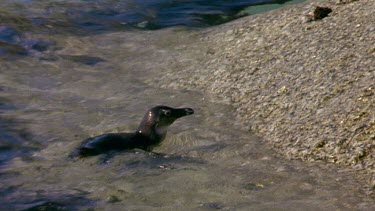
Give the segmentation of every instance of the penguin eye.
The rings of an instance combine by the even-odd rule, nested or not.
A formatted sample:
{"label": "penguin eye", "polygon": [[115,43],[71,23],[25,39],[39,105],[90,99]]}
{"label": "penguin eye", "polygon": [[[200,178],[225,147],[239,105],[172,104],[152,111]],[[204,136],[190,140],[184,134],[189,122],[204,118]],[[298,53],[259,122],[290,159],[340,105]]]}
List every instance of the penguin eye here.
{"label": "penguin eye", "polygon": [[167,110],[165,112],[164,110],[164,115],[169,117],[171,115],[171,111]]}

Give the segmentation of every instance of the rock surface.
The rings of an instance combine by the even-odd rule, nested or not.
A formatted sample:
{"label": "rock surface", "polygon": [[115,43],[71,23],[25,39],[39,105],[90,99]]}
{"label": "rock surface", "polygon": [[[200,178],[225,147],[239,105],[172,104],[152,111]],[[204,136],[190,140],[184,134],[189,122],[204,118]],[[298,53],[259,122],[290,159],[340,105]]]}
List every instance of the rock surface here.
{"label": "rock surface", "polygon": [[[183,88],[203,91],[215,95],[222,101],[230,103],[236,110],[238,118],[253,131],[261,136],[279,152],[290,158],[311,161],[321,160],[336,163],[349,171],[357,171],[359,176],[367,185],[369,194],[373,193],[375,178],[375,29],[375,1],[367,0],[338,2],[322,0],[308,2],[253,16],[249,16],[233,22],[196,33],[201,37],[199,44],[190,47],[182,46],[179,50],[191,47],[189,59],[182,61],[167,61],[174,63],[175,68],[160,71],[161,76],[148,81],[164,87]],[[308,12],[319,6],[332,8],[332,12],[325,19],[308,22],[304,20]]]}

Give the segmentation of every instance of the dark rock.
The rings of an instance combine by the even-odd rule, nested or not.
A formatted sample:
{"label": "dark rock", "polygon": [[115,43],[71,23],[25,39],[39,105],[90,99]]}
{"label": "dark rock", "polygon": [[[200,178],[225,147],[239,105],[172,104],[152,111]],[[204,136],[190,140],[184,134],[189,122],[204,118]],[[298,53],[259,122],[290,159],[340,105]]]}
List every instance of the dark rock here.
{"label": "dark rock", "polygon": [[320,20],[328,16],[332,11],[332,9],[328,7],[326,7],[316,6],[312,13],[309,14],[305,17],[307,17],[307,21],[313,21]]}
{"label": "dark rock", "polygon": [[332,9],[328,7],[323,7],[317,6],[314,11],[313,15],[315,20],[319,20],[324,18],[328,16],[332,11]]}
{"label": "dark rock", "polygon": [[109,196],[107,200],[109,203],[114,203],[122,201],[117,197],[118,196],[112,195],[110,196]]}
{"label": "dark rock", "polygon": [[51,44],[50,42],[44,41],[38,41],[30,47],[33,48],[31,49],[42,52],[47,50]]}

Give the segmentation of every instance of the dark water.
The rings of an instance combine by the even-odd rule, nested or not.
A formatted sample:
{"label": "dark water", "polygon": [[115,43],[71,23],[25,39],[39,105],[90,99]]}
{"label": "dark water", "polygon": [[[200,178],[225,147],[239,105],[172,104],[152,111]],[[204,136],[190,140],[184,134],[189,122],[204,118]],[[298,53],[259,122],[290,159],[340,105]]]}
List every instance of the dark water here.
{"label": "dark water", "polygon": [[[283,3],[289,0],[238,0],[236,1],[224,0],[143,0],[141,1],[118,1],[115,3],[106,3],[98,8],[94,7],[83,12],[79,10],[71,11],[71,17],[79,17],[75,21],[76,24],[82,27],[97,31],[108,30],[117,25],[120,29],[123,25],[137,28],[150,29],[158,29],[173,26],[183,26],[202,27],[224,23],[239,17],[237,13],[243,8],[250,5],[256,5],[270,3]],[[89,1],[99,3],[101,1]]]}
{"label": "dark water", "polygon": [[115,1],[105,0],[57,1],[6,1],[5,13],[2,14],[4,23],[8,21],[12,21],[22,25],[23,28],[29,24],[51,27],[63,27],[67,30],[74,30],[94,32],[98,32],[120,30],[132,27],[146,29],[157,29],[179,25],[184,26],[201,27],[214,25],[229,21],[239,17],[237,14],[241,9],[250,5],[271,4],[281,4],[291,0],[239,0],[235,1],[227,0],[119,0]]}
{"label": "dark water", "polygon": [[291,0],[240,0],[236,1],[222,0],[119,0],[112,0],[50,1],[24,0],[10,1],[5,0],[1,1],[0,16],[0,58],[13,59],[12,55],[26,56],[31,54],[45,51],[51,46],[51,42],[32,39],[27,35],[28,32],[48,34],[67,34],[83,35],[87,36],[99,33],[138,29],[147,30],[152,30],[175,26],[200,27],[205,27],[219,24],[227,22],[243,16],[243,13],[239,13],[242,9],[250,5],[275,4],[282,4]]}

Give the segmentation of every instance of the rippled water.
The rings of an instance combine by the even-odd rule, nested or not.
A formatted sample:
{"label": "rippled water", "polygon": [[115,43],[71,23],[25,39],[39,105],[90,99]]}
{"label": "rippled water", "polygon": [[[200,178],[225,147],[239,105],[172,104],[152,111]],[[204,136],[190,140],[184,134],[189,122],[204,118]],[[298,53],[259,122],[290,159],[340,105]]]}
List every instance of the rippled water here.
{"label": "rippled water", "polygon": [[[262,140],[236,123],[230,106],[213,102],[213,97],[184,90],[168,90],[149,85],[147,80],[169,68],[177,69],[197,61],[203,54],[202,46],[196,44],[203,35],[185,28],[168,29],[157,31],[128,31],[112,33],[97,33],[82,36],[72,33],[50,34],[32,30],[22,34],[14,27],[3,25],[0,29],[1,46],[4,50],[0,60],[0,210],[82,210],[86,209],[105,210],[206,210],[213,209],[236,210],[300,210],[373,209],[375,204],[362,193],[360,184],[353,179],[353,174],[338,169],[328,164],[309,164],[285,160],[274,153]],[[90,136],[110,132],[134,130],[147,109],[160,104],[178,107],[186,106],[194,108],[195,114],[178,120],[171,126],[167,139],[155,151],[164,155],[157,155],[139,151],[124,152],[106,156],[98,156],[80,160],[71,160],[67,156],[82,140]],[[23,1],[24,5],[33,1]],[[84,1],[90,3],[103,1]]]}
{"label": "rippled water", "polygon": [[[229,21],[239,17],[237,14],[240,10],[249,5],[281,4],[289,1],[287,0],[239,0],[235,1],[223,0],[114,0],[74,0],[52,1],[30,0],[6,1],[2,0],[5,16],[10,12],[13,17],[8,15],[9,19],[14,18],[19,20],[29,21],[36,25],[42,26],[47,24],[51,27],[64,27],[66,31],[70,28],[83,30],[84,29],[89,30],[91,33],[101,31],[116,30],[123,29],[130,26],[132,27],[148,29],[158,29],[177,25],[192,26],[199,26],[197,27],[212,25]],[[12,14],[13,10],[18,14]]]}
{"label": "rippled water", "polygon": [[[174,26],[205,27],[214,25],[230,21],[248,14],[253,14],[257,11],[269,10],[269,7],[280,7],[284,2],[291,3],[299,2],[303,0],[239,0],[235,1],[221,0],[130,0],[70,0],[54,1],[32,0],[18,0],[14,1],[4,0],[0,0],[0,58],[13,59],[13,55],[27,55],[45,51],[54,44],[49,41],[30,38],[30,33],[45,34],[55,35],[56,34],[72,34],[82,36],[89,36],[94,34],[141,29],[145,30],[158,29]],[[255,10],[242,10],[250,5],[256,5]]]}

